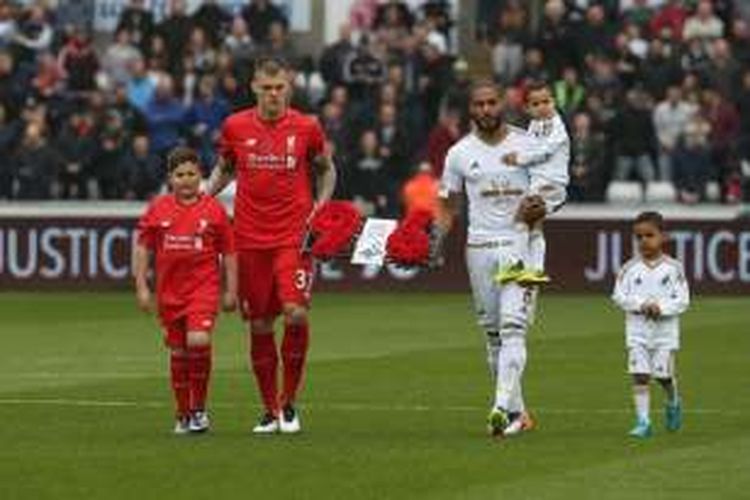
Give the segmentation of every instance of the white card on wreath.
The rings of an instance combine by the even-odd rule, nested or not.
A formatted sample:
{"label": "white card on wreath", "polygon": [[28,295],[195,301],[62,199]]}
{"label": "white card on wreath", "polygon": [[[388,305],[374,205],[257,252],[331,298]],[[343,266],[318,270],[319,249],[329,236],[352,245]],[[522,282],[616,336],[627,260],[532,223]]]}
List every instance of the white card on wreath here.
{"label": "white card on wreath", "polygon": [[351,264],[364,265],[376,265],[380,266],[384,264],[386,253],[386,243],[389,236],[397,227],[397,221],[390,219],[368,218],[355,245],[351,260]]}

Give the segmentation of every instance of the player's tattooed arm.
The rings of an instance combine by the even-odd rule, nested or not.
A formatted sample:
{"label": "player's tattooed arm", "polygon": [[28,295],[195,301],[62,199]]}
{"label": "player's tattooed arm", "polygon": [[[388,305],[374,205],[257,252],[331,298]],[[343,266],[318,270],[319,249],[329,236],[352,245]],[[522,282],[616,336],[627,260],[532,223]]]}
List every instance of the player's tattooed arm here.
{"label": "player's tattooed arm", "polygon": [[316,196],[316,205],[320,206],[331,199],[335,191],[337,179],[337,174],[331,153],[325,153],[315,157],[312,162],[315,170],[317,191]]}
{"label": "player's tattooed arm", "polygon": [[233,180],[235,173],[235,167],[233,163],[222,156],[219,156],[215,165],[210,174],[207,184],[207,194],[214,196],[218,195]]}
{"label": "player's tattooed arm", "polygon": [[133,251],[132,271],[135,284],[137,305],[142,311],[149,312],[151,309],[151,293],[148,282],[149,258],[149,249],[144,245],[136,244]]}

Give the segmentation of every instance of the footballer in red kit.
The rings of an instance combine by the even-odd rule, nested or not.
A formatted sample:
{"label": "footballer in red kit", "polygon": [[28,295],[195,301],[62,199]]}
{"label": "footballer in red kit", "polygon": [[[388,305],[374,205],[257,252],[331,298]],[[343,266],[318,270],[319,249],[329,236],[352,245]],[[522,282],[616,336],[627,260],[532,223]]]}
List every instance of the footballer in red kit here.
{"label": "footballer in red kit", "polygon": [[[308,311],[313,275],[312,260],[301,249],[308,222],[316,207],[329,200],[335,188],[336,174],[323,130],[315,117],[303,114],[289,107],[291,89],[290,74],[284,61],[269,58],[260,60],[256,65],[252,89],[257,98],[257,106],[229,116],[222,125],[219,161],[209,178],[208,193],[217,195],[234,177],[238,183],[234,203],[234,222],[238,256],[240,307],[250,329],[250,358],[265,410],[254,432],[263,434],[279,432],[295,433],[300,431],[300,419],[294,404],[302,380],[309,341]],[[284,335],[279,353],[274,335],[275,319],[284,315]],[[277,374],[280,357],[283,365],[283,380],[280,388]]]}
{"label": "footballer in red kit", "polygon": [[231,310],[236,307],[237,295],[236,260],[232,227],[224,208],[215,198],[200,193],[201,172],[196,153],[188,148],[177,148],[168,157],[169,182],[173,193],[155,198],[139,221],[137,241],[134,252],[134,275],[139,306],[146,311],[151,310],[151,293],[148,283],[149,253],[155,254],[156,307],[164,332],[166,345],[170,350],[171,379],[177,407],[177,420],[174,433],[205,432],[209,424],[205,404],[211,365],[211,336],[220,303],[222,282],[221,262],[224,266],[226,289],[223,299],[224,309]]}

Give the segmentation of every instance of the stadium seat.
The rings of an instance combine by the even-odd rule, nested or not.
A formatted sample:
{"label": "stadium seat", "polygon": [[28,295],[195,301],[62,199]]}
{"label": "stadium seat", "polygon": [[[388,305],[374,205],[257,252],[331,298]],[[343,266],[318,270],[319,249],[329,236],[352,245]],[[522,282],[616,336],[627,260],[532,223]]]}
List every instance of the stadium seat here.
{"label": "stadium seat", "polygon": [[618,204],[635,204],[640,203],[643,199],[643,188],[641,182],[623,181],[612,181],[607,188],[606,199],[609,203]]}
{"label": "stadium seat", "polygon": [[648,184],[645,191],[645,200],[650,203],[671,203],[675,201],[677,197],[677,193],[673,184],[668,181],[655,181]]}
{"label": "stadium seat", "polygon": [[721,189],[719,183],[716,181],[712,181],[707,183],[705,192],[707,200],[713,202],[718,202],[721,197]]}

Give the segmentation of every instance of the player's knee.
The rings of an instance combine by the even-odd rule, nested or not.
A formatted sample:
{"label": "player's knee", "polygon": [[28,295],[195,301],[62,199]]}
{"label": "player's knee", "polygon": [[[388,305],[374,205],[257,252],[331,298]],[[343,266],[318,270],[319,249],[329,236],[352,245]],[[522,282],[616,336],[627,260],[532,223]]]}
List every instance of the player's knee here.
{"label": "player's knee", "polygon": [[294,304],[289,304],[284,306],[284,311],[285,323],[295,325],[300,325],[306,323],[308,319],[307,309],[305,307]]}
{"label": "player's knee", "polygon": [[253,335],[261,335],[268,334],[273,332],[273,319],[263,318],[259,319],[255,319],[251,320],[250,325],[250,333]]}
{"label": "player's knee", "polygon": [[636,385],[648,385],[650,381],[650,375],[648,374],[633,374],[633,383]]}
{"label": "player's knee", "polygon": [[187,331],[186,343],[188,347],[204,347],[210,345],[211,339],[209,332],[205,331]]}

